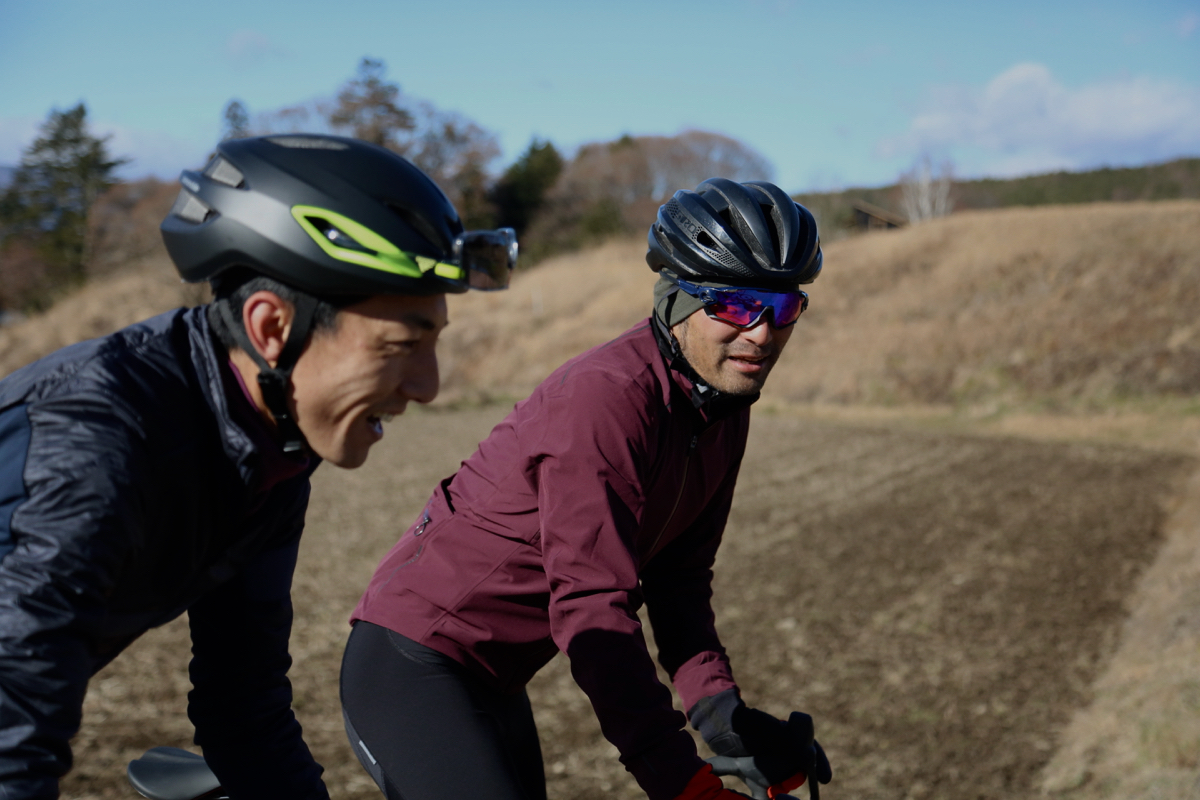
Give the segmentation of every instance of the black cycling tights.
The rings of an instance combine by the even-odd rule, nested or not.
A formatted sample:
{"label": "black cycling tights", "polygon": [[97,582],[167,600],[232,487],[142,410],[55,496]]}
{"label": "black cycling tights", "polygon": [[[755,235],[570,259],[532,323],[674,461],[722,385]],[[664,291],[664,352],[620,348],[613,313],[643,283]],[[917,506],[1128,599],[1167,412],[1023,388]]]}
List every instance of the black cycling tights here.
{"label": "black cycling tights", "polygon": [[389,800],[437,800],[484,797],[496,800],[546,800],[546,790],[542,759],[535,723],[526,693],[505,695],[488,688],[452,659],[385,628],[359,620],[352,630],[343,660],[340,687],[347,732],[356,755]]}

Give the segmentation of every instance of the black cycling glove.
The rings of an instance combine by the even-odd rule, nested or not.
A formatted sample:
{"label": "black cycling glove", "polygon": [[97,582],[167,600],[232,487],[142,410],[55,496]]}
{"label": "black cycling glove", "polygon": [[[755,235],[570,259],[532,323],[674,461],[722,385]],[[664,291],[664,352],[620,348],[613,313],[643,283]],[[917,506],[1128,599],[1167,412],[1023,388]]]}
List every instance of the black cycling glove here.
{"label": "black cycling glove", "polygon": [[753,756],[755,766],[770,787],[788,787],[801,772],[810,778],[810,792],[815,798],[818,784],[828,784],[832,777],[832,771],[824,752],[814,737],[812,716],[794,711],[785,722],[765,712],[745,706],[736,689],[730,689],[713,696],[700,700],[688,712],[689,720],[712,750],[719,755],[733,757]]}

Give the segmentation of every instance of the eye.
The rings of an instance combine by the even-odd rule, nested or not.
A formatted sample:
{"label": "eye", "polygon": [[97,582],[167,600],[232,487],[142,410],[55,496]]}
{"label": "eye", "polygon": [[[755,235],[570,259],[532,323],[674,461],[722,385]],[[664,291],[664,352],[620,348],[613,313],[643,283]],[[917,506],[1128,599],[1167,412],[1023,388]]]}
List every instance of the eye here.
{"label": "eye", "polygon": [[420,345],[422,340],[418,338],[413,339],[395,340],[390,341],[385,344],[385,352],[390,354],[397,353],[409,353],[416,349]]}

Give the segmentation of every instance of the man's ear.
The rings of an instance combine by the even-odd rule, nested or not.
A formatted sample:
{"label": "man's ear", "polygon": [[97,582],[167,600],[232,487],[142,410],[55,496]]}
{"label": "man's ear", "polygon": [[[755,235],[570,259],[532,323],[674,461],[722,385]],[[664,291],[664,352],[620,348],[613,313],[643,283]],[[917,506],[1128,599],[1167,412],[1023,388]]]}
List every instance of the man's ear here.
{"label": "man's ear", "polygon": [[292,304],[269,291],[261,290],[248,297],[242,307],[242,319],[248,338],[260,355],[274,367],[286,344],[294,314],[294,308]]}

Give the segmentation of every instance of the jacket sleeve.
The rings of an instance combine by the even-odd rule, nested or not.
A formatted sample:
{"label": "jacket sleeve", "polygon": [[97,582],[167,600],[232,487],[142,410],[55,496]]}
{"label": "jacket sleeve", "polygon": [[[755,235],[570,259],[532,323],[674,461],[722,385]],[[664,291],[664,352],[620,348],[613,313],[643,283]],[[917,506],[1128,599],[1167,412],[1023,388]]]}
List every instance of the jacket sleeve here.
{"label": "jacket sleeve", "polygon": [[669,800],[679,794],[702,765],[690,735],[683,730],[686,720],[673,706],[670,691],[659,681],[636,613],[642,602],[634,541],[643,509],[643,472],[655,445],[649,432],[653,425],[645,399],[623,396],[630,383],[593,378],[568,387],[560,396],[548,398],[544,415],[538,415],[544,438],[537,473],[543,560],[550,587],[550,625],[555,644],[569,656],[573,677],[589,697],[606,738],[620,750],[621,759],[651,800]]}
{"label": "jacket sleeve", "polygon": [[70,738],[78,731],[86,686],[93,669],[112,655],[94,652],[88,633],[105,617],[106,597],[116,581],[131,541],[143,526],[140,505],[128,484],[128,442],[108,409],[81,400],[40,406],[33,425],[29,406],[13,406],[0,413],[0,799],[57,798],[59,779],[71,768]]}
{"label": "jacket sleeve", "polygon": [[658,649],[659,661],[673,682],[685,709],[689,709],[699,700],[736,687],[726,652],[718,637],[711,602],[712,569],[731,506],[740,463],[730,471],[717,492],[692,527],[660,552],[642,572],[642,584],[648,613]]}
{"label": "jacket sleeve", "polygon": [[[290,588],[299,544],[301,521],[297,520],[294,534],[288,543],[259,554],[235,577],[203,596],[188,609],[193,647],[188,713],[195,727],[195,740],[213,771],[233,798],[286,797],[302,800],[325,800],[328,796],[321,777],[322,769],[312,758],[291,707],[292,691],[287,675],[291,662],[288,647],[292,618]],[[303,505],[297,513],[302,521]]]}

